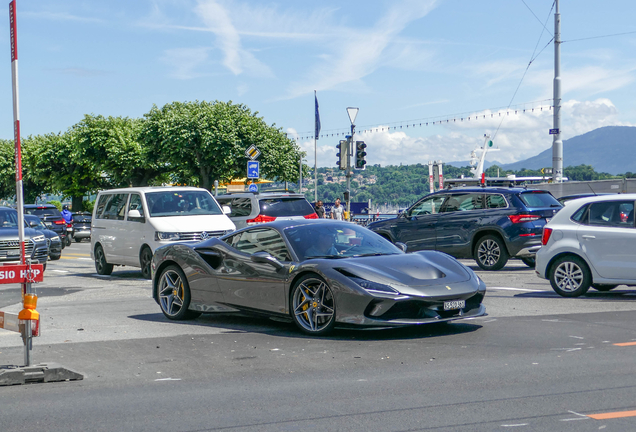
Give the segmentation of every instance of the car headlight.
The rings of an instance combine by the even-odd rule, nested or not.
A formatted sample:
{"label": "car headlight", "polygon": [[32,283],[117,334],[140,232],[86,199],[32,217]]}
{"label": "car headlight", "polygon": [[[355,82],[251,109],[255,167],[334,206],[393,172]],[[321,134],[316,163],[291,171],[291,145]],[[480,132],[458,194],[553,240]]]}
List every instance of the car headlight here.
{"label": "car headlight", "polygon": [[399,295],[401,293],[388,285],[379,283],[363,279],[362,278],[349,276],[350,279],[352,280],[362,288],[372,294],[374,293],[389,294]]}
{"label": "car headlight", "polygon": [[38,242],[45,241],[45,236],[43,235],[33,236],[32,239],[33,241]]}
{"label": "car headlight", "polygon": [[180,233],[172,232],[156,232],[155,235],[155,240],[158,241],[176,241],[180,240]]}
{"label": "car headlight", "polygon": [[52,238],[51,236],[51,241],[60,241],[60,237],[58,236],[53,236]]}

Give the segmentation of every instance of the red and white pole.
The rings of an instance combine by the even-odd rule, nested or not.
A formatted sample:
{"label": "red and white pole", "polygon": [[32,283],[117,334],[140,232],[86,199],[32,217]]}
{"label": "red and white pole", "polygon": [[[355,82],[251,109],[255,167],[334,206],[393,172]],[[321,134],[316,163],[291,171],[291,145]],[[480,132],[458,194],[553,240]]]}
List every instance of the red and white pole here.
{"label": "red and white pole", "polygon": [[439,179],[438,182],[439,186],[439,190],[442,190],[444,187],[443,175],[442,166],[443,164],[441,160],[437,162],[438,166]]}
{"label": "red and white pole", "polygon": [[434,183],[433,166],[433,162],[431,161],[428,162],[429,172],[429,187],[430,193],[433,193],[434,191]]}
{"label": "red and white pole", "polygon": [[[10,25],[11,61],[13,98],[14,134],[15,152],[16,186],[16,201],[18,216],[18,232],[20,248],[20,260],[21,264],[28,264],[25,255],[24,209],[23,194],[22,163],[21,152],[19,108],[18,73],[17,25],[16,0],[12,0],[9,5]],[[32,348],[32,341],[31,320],[25,320],[24,345],[25,343],[25,366],[31,366],[30,352]],[[25,297],[27,294],[31,294],[31,283],[22,283],[22,292],[23,308],[26,308]]]}

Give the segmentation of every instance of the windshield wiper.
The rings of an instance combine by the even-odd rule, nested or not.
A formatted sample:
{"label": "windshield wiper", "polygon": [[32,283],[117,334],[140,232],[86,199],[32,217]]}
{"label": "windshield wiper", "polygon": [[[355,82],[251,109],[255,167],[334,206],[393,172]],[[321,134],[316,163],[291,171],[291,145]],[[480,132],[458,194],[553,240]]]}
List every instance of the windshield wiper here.
{"label": "windshield wiper", "polygon": [[359,257],[376,256],[391,255],[396,253],[367,253],[365,254],[354,255],[351,257]]}
{"label": "windshield wiper", "polygon": [[337,255],[317,255],[313,256],[308,256],[304,258],[306,259],[339,259],[346,258],[348,257]]}

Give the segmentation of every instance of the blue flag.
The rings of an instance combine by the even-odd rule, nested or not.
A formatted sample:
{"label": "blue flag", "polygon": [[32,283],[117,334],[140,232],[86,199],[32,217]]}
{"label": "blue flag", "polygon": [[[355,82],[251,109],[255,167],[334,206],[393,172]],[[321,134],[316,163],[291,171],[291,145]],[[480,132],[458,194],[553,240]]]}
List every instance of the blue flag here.
{"label": "blue flag", "polygon": [[320,118],[319,113],[319,107],[317,99],[316,90],[315,93],[315,139],[318,139],[321,128]]}

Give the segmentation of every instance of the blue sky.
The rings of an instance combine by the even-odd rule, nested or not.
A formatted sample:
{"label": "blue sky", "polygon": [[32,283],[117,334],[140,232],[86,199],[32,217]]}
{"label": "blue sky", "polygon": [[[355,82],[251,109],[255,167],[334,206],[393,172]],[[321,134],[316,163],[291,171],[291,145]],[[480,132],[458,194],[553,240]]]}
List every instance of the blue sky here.
{"label": "blue sky", "polygon": [[[554,29],[553,0],[330,1],[113,0],[101,1],[17,0],[21,129],[24,135],[64,131],[88,114],[140,117],[151,108],[175,101],[214,100],[241,102],[293,136],[308,153],[306,163],[314,164],[314,145],[311,136],[314,126],[314,90],[318,91],[323,137],[318,140],[318,166],[335,166],[335,146],[350,126],[345,107],[358,107],[357,138],[367,141],[368,164],[402,164],[465,160],[488,132],[502,150],[491,158],[508,163],[535,155],[553,145],[548,130],[552,125],[551,105],[554,51],[551,39]],[[606,125],[636,125],[636,3],[632,0],[597,1],[587,0],[561,0],[563,101],[562,128],[564,140]],[[13,138],[8,3],[0,24],[0,44],[5,50],[4,67],[0,68],[1,107],[0,138]]]}

